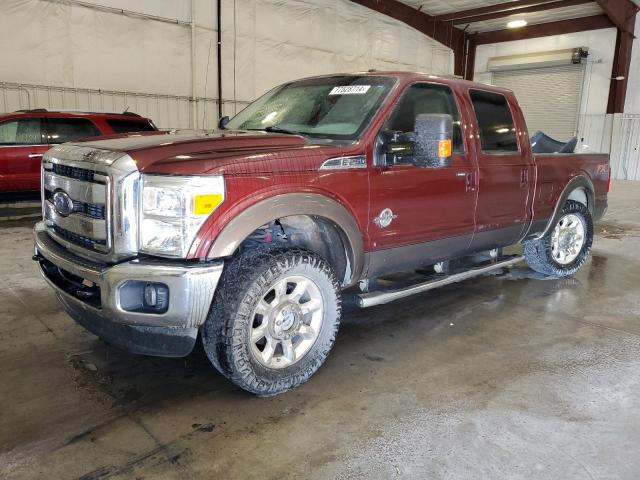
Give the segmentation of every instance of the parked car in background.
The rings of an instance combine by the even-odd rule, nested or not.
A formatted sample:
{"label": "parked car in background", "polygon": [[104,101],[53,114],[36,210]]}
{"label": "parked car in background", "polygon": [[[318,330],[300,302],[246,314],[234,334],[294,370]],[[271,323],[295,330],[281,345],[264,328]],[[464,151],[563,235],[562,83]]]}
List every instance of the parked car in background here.
{"label": "parked car in background", "polygon": [[86,138],[125,133],[158,130],[151,120],[131,112],[119,113],[104,113],[57,111],[49,111],[42,108],[32,110],[22,110],[7,114],[0,114],[0,192],[36,191],[40,189],[40,165],[43,154],[53,145]]}

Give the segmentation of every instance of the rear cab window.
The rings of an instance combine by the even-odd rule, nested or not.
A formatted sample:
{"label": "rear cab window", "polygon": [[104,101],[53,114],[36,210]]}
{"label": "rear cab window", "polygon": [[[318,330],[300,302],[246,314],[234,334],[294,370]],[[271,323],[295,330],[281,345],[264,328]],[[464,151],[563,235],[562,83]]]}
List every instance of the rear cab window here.
{"label": "rear cab window", "polygon": [[474,109],[477,121],[481,143],[482,151],[488,154],[496,154],[515,153],[519,151],[515,126],[511,110],[505,96],[499,93],[480,90],[470,90],[469,93]]}
{"label": "rear cab window", "polygon": [[145,132],[146,131],[155,131],[156,129],[149,121],[145,120],[112,119],[107,119],[106,122],[116,133]]}
{"label": "rear cab window", "polygon": [[103,134],[94,123],[87,119],[83,118],[64,118],[47,118],[47,131],[48,143],[53,144],[63,143],[85,138],[99,136]]}

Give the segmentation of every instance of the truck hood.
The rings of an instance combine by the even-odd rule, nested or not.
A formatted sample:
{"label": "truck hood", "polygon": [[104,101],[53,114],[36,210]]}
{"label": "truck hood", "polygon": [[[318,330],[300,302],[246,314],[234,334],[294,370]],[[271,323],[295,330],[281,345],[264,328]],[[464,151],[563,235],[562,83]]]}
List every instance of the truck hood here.
{"label": "truck hood", "polygon": [[[334,151],[340,151],[336,145],[312,144],[302,136],[254,131],[230,131],[194,131],[156,132],[115,136],[99,140],[81,142],[82,146],[125,152],[133,158],[142,173],[189,174],[222,173],[228,174],[277,172],[317,169],[318,163],[324,159]],[[296,161],[291,161],[294,154]]]}

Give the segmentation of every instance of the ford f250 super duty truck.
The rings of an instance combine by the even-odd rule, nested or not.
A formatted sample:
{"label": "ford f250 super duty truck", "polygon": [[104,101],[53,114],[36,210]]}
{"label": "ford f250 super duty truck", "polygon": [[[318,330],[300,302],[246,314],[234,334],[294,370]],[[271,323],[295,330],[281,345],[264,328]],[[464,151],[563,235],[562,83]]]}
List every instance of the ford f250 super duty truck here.
{"label": "ford f250 super duty truck", "polygon": [[[527,260],[531,268],[545,275],[560,277],[575,274],[587,260],[593,240],[593,221],[605,215],[610,174],[607,155],[533,154],[524,116],[512,92],[486,85],[424,74],[371,72],[362,74],[332,75],[291,82],[273,89],[231,119],[222,118],[219,131],[137,135],[60,145],[45,153],[42,165],[43,220],[35,227],[35,259],[64,308],[78,323],[116,346],[145,355],[187,356],[199,335],[212,364],[228,379],[252,393],[267,395],[283,392],[308,380],[323,363],[334,342],[340,321],[342,292],[347,289],[360,307],[377,305]],[[384,279],[394,273],[417,271],[424,275],[413,283],[397,285]],[[522,243],[524,255],[504,256],[502,248]]]}

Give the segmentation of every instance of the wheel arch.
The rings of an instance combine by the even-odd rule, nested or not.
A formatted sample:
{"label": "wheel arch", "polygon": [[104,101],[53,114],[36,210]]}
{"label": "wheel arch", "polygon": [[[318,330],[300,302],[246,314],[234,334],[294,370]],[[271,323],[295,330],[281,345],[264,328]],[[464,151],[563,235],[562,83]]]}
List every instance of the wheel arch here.
{"label": "wheel arch", "polygon": [[[219,234],[213,243],[207,255],[208,259],[231,257],[249,236],[261,227],[274,221],[278,221],[286,228],[296,231],[296,237],[292,245],[305,247],[325,257],[338,271],[343,286],[353,285],[360,279],[364,266],[364,246],[360,229],[354,217],[346,207],[337,201],[324,195],[315,193],[286,193],[269,198],[249,207],[231,220]],[[342,244],[340,249],[330,248],[338,241]]]}
{"label": "wheel arch", "polygon": [[562,214],[562,209],[565,203],[569,200],[574,200],[585,205],[592,216],[593,215],[595,206],[595,190],[592,182],[589,177],[583,175],[579,175],[572,178],[565,186],[559,196],[555,206],[553,214],[549,220],[543,232],[536,236],[536,239],[544,237],[557,222]]}

